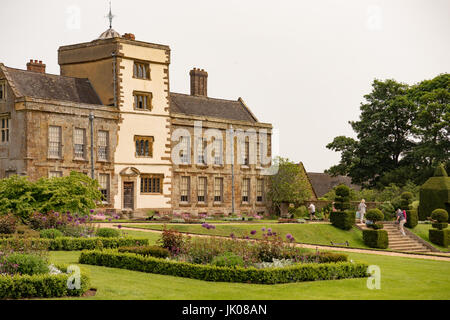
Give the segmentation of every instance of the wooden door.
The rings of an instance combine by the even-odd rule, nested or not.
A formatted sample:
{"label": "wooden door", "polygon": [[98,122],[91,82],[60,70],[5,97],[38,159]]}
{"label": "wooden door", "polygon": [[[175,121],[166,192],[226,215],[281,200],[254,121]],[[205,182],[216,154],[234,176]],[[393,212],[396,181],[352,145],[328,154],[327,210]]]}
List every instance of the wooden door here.
{"label": "wooden door", "polygon": [[123,195],[123,205],[124,209],[134,209],[134,183],[132,182],[124,182],[123,186],[124,190]]}

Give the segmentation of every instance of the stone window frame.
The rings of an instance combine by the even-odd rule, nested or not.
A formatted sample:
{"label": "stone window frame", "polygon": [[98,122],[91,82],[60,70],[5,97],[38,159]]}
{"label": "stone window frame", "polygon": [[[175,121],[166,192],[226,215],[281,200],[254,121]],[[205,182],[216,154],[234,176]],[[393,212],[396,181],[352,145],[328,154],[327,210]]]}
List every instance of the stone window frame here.
{"label": "stone window frame", "polygon": [[243,177],[245,178],[242,178],[241,191],[241,201],[243,204],[247,204],[250,203],[251,184],[251,179],[247,177]]}
{"label": "stone window frame", "polygon": [[[97,135],[97,161],[104,162],[108,162],[109,160],[109,144],[110,146],[109,137],[109,131],[107,130],[98,130]],[[105,137],[104,138],[100,136],[101,133],[105,133]],[[104,146],[103,144],[104,141]]]}
{"label": "stone window frame", "polygon": [[[140,179],[140,194],[147,195],[162,194],[163,192],[163,185],[164,175],[162,174],[141,174]],[[158,190],[152,186],[152,182],[154,185],[156,181],[158,181],[157,186],[158,186]],[[152,190],[156,190],[157,191],[152,191]]]}
{"label": "stone window frame", "polygon": [[[133,91],[133,109],[137,111],[152,111],[153,107],[153,95],[151,92],[137,91]],[[141,108],[139,108],[137,104],[138,102],[139,97],[145,98],[145,103],[143,103],[146,105]]]}
{"label": "stone window frame", "polygon": [[[47,141],[48,145],[48,158],[51,159],[61,159],[62,157],[62,126],[53,125],[49,125],[48,128],[48,137]],[[58,128],[58,141],[51,141],[52,136],[51,132],[51,128]],[[51,154],[51,143],[58,143],[58,155]]]}
{"label": "stone window frame", "polygon": [[[97,177],[99,185],[100,185],[99,190],[102,194],[102,203],[104,204],[108,204],[110,203],[110,199],[111,179],[111,175],[108,173],[98,173],[98,177]],[[107,178],[104,181],[103,178]]]}
{"label": "stone window frame", "polygon": [[0,101],[5,102],[7,98],[7,91],[6,80],[2,79],[0,79],[0,93],[1,91]]}
{"label": "stone window frame", "polygon": [[[74,160],[86,160],[87,139],[86,132],[86,128],[75,127],[73,131],[73,142]],[[82,139],[82,141],[78,141],[78,137]],[[81,151],[76,149],[80,149],[80,145],[81,147]],[[80,156],[81,152],[83,154]]]}
{"label": "stone window frame", "polygon": [[207,143],[207,138],[203,137],[197,137],[196,140],[196,163],[200,165],[207,165],[207,157],[208,159],[206,152],[208,150],[207,147],[208,141]]}
{"label": "stone window frame", "polygon": [[63,177],[63,172],[60,170],[49,170],[48,173],[48,178]]}
{"label": "stone window frame", "polygon": [[256,183],[256,202],[259,203],[263,203],[265,199],[265,182],[263,178],[257,178]]}
{"label": "stone window frame", "polygon": [[[134,60],[133,63],[133,77],[134,79],[147,80],[151,80],[151,72],[150,63],[146,61],[138,60]],[[143,73],[142,71],[143,76],[140,76],[139,67],[143,68]]]}
{"label": "stone window frame", "polygon": [[[180,138],[180,142],[181,146],[185,145],[185,149],[184,146],[180,151],[180,164],[183,165],[187,165],[191,164],[191,137],[187,135],[188,136],[181,136]],[[184,153],[185,151],[186,153],[186,154]]]}
{"label": "stone window frame", "polygon": [[[201,204],[205,204],[209,201],[207,201],[208,197],[208,180],[206,176],[199,176],[197,182],[197,202]],[[203,197],[203,200],[200,200],[200,197]],[[201,180],[203,180],[203,183],[201,183]],[[202,189],[200,188],[201,186],[202,188]]]}
{"label": "stone window frame", "polygon": [[180,203],[189,203],[190,201],[190,176],[181,176],[180,181]]}
{"label": "stone window frame", "polygon": [[11,118],[8,116],[0,116],[0,132],[1,130],[0,142],[1,144],[5,144],[9,143],[10,139],[10,123]]}
{"label": "stone window frame", "polygon": [[152,136],[143,136],[135,135],[134,137],[135,153],[135,157],[138,158],[153,158],[153,151],[154,137]]}
{"label": "stone window frame", "polygon": [[[214,180],[214,202],[217,203],[223,203],[224,189],[224,178],[222,177],[215,177]],[[219,181],[221,183],[216,183]]]}
{"label": "stone window frame", "polygon": [[[224,157],[223,152],[223,140],[222,138],[218,139],[214,138],[213,143],[214,156],[213,157],[213,162],[215,166],[223,166],[224,163],[223,162]],[[217,155],[216,152],[217,150],[219,150]]]}

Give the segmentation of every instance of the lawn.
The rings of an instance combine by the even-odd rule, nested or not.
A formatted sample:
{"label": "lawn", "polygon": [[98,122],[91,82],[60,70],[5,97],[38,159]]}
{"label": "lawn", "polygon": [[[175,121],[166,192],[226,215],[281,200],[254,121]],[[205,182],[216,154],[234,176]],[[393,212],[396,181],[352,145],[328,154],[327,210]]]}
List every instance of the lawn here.
{"label": "lawn", "polygon": [[[91,285],[98,290],[96,296],[75,299],[132,299],[169,300],[178,299],[183,300],[212,299],[216,300],[271,299],[289,300],[314,299],[427,299],[450,299],[450,280],[448,272],[450,267],[450,262],[435,261],[409,258],[350,253],[349,258],[368,262],[379,266],[381,270],[381,290],[371,290],[366,287],[367,279],[354,279],[308,282],[273,285],[264,285],[233,283],[217,283],[198,280],[110,268],[86,265],[91,273]],[[58,252],[50,252],[50,258],[52,262],[67,263],[77,263],[80,252]]]}
{"label": "lawn", "polygon": [[[248,235],[253,238],[261,238],[262,234],[261,228],[271,228],[273,232],[276,232],[284,238],[288,233],[292,234],[296,242],[314,244],[330,245],[332,241],[336,243],[343,243],[348,240],[350,247],[363,248],[368,248],[363,242],[361,231],[355,227],[349,231],[345,231],[337,228],[329,224],[278,224],[269,223],[265,224],[239,224],[215,225],[216,228],[208,230],[200,225],[193,225],[167,224],[166,227],[172,229],[182,232],[213,235],[228,236],[232,233],[238,236]],[[127,225],[127,227],[156,230],[163,230],[164,225]],[[255,236],[250,236],[252,229],[257,231]]]}
{"label": "lawn", "polygon": [[445,252],[450,252],[450,248],[446,248],[436,244],[430,242],[429,239],[429,235],[428,231],[432,228],[432,225],[430,224],[419,224],[413,229],[408,229],[410,230],[417,235],[438,249]]}

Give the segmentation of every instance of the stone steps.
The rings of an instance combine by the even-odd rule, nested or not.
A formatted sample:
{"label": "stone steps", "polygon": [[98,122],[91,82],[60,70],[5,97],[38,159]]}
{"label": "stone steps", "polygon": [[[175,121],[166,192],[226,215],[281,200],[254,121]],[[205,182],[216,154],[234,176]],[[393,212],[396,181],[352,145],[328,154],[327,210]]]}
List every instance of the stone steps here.
{"label": "stone steps", "polygon": [[[385,222],[383,230],[387,231],[389,242],[389,249],[397,251],[414,252],[421,252],[425,253],[427,252],[431,252],[431,250],[423,244],[417,240],[407,234],[407,235],[403,236],[398,228],[396,224],[386,223]],[[364,229],[367,228],[364,224],[358,224],[359,227]]]}

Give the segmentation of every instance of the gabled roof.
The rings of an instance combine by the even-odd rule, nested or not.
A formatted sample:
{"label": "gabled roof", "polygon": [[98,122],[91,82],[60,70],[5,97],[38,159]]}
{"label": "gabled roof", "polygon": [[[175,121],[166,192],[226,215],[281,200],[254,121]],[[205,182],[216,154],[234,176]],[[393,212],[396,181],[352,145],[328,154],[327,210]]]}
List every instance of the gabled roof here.
{"label": "gabled roof", "polygon": [[70,101],[80,103],[101,105],[102,103],[96,92],[88,79],[76,78],[50,74],[17,69],[13,68],[5,67],[3,69],[7,74],[7,80],[13,82],[11,85],[15,88],[14,93],[20,97],[28,97],[55,100]]}
{"label": "gabled roof", "polygon": [[347,176],[338,175],[334,177],[328,174],[324,173],[318,173],[306,172],[317,196],[318,197],[322,197],[337,185],[344,184],[351,188],[355,190],[360,190],[361,188],[360,186],[353,184],[351,178]]}
{"label": "gabled roof", "polygon": [[177,93],[170,93],[170,100],[171,112],[189,115],[203,116],[250,122],[259,122],[256,118],[246,106],[241,99],[236,100],[230,100],[218,99],[201,96],[195,96]]}

